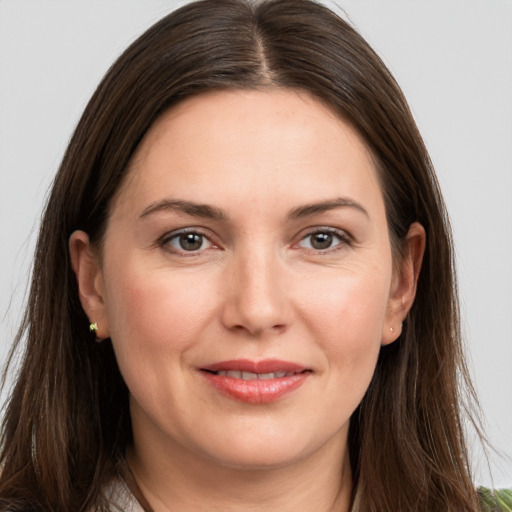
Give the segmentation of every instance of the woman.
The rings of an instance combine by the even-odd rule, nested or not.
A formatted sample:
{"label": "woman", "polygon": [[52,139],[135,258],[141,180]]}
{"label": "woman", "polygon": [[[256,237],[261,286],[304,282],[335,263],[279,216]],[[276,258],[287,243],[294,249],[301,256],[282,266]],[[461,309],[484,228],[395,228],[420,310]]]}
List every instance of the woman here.
{"label": "woman", "polygon": [[27,339],[22,368],[4,420],[0,496],[5,510],[312,510],[316,511],[479,510],[470,474],[459,412],[459,375],[467,376],[461,352],[450,235],[443,203],[428,155],[398,86],[375,54],[354,30],[325,8],[305,0],[275,1],[255,5],[233,0],[208,0],[184,7],[160,21],[133,44],[112,67],[88,105],[67,150],[51,193],[41,229],[26,320],[19,334]]}

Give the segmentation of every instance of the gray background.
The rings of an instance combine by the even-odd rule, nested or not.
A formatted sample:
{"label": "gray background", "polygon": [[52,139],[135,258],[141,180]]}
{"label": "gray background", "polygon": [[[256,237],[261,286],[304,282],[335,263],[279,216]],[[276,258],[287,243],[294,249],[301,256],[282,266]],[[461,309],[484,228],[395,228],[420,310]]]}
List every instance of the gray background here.
{"label": "gray background", "polygon": [[[512,0],[350,0],[338,2],[358,28],[385,60],[404,90],[432,156],[451,215],[456,242],[464,324],[472,371],[481,401],[489,437],[498,453],[491,453],[492,480],[478,445],[472,449],[479,483],[512,486],[512,237]],[[114,58],[143,30],[182,2],[147,0],[131,1],[95,0],[0,0],[0,357],[7,351],[20,315],[42,203],[72,131],[90,95]]]}

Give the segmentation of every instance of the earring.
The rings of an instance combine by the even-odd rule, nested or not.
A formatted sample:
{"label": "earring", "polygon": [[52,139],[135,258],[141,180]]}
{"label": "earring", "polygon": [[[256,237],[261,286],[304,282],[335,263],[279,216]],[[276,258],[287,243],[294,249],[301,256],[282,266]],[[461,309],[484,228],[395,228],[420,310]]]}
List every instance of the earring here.
{"label": "earring", "polygon": [[97,322],[93,322],[95,323],[90,323],[89,328],[90,332],[93,332],[95,334],[97,333],[98,327]]}
{"label": "earring", "polygon": [[392,334],[394,331],[393,327],[390,327],[389,330]]}

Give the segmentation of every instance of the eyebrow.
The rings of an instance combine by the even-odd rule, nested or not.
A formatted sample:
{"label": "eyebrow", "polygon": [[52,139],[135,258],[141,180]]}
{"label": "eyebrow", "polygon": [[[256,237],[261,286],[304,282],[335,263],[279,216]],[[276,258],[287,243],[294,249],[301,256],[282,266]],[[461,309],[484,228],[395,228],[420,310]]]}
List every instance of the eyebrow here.
{"label": "eyebrow", "polygon": [[140,216],[141,219],[157,212],[172,210],[173,211],[195,217],[206,218],[216,220],[225,220],[227,217],[225,213],[220,209],[209,205],[196,203],[188,201],[175,199],[164,199],[152,203],[144,209]]}
{"label": "eyebrow", "polygon": [[[152,203],[144,209],[139,218],[144,218],[155,213],[169,210],[195,217],[205,218],[215,220],[227,220],[228,217],[224,211],[219,208],[205,204],[195,203],[190,201],[175,199],[164,199]],[[293,219],[298,219],[319,214],[328,211],[340,208],[353,208],[359,211],[369,218],[368,212],[361,204],[353,200],[346,198],[336,198],[330,200],[304,205],[290,210],[288,214],[288,218]]]}
{"label": "eyebrow", "polygon": [[288,217],[292,219],[298,219],[318,214],[338,208],[353,208],[359,211],[369,218],[370,217],[366,209],[359,203],[350,199],[342,197],[298,207],[293,209],[289,212]]}

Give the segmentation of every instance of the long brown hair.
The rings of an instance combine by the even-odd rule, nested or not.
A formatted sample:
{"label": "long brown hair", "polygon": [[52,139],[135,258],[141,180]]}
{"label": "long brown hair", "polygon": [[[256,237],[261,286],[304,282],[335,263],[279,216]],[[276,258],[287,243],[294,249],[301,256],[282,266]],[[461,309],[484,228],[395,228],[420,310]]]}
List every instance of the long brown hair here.
{"label": "long brown hair", "polygon": [[429,156],[401,91],[378,56],[352,27],[324,6],[309,0],[274,0],[258,2],[239,0],[203,0],[183,7],[158,22],[128,48],[107,73],[86,108],[67,149],[47,203],[37,245],[29,301],[16,343],[21,353],[21,367],[5,413],[1,443],[0,507],[61,512],[109,509],[101,491],[123,468],[125,448],[132,441],[127,389],[121,377],[110,342],[94,343],[80,302],[68,252],[68,238],[76,228],[86,231],[93,242],[101,245],[111,200],[123,179],[129,160],[149,127],[163,112],[190,95],[221,88],[291,88],[309,91],[356,129],[374,155],[385,199],[390,236],[398,260],[401,243],[411,223],[418,220],[427,232],[427,246],[415,300],[398,342],[383,348],[368,392],[351,419],[349,436],[352,471],[364,511],[477,511],[476,495],[471,479],[460,413],[461,389],[472,391],[463,362],[451,236],[446,212]]}

